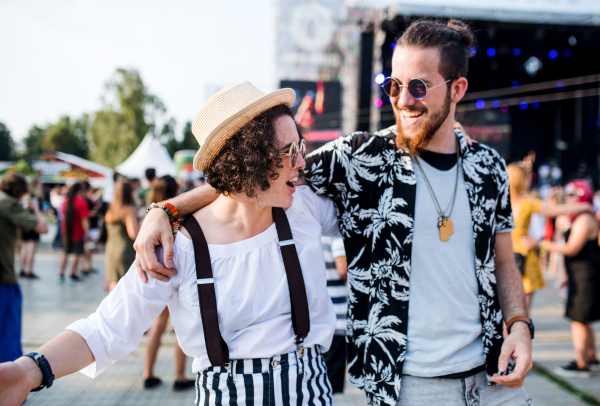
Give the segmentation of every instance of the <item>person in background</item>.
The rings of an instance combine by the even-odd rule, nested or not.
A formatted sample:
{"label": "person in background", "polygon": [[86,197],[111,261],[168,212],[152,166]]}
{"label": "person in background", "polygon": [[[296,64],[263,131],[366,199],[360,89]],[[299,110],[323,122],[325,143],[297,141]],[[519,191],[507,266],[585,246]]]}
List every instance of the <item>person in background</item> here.
{"label": "person in background", "polygon": [[148,203],[148,196],[152,188],[152,185],[156,177],[156,172],[154,168],[147,168],[145,171],[146,184],[146,188],[140,188],[138,191],[138,196],[143,205]]}
{"label": "person in background", "polygon": [[68,188],[64,185],[62,187],[57,185],[52,190],[50,193],[50,203],[55,213],[56,217],[56,233],[52,243],[53,247],[59,249],[62,245],[61,222],[61,215],[60,211],[62,207]]}
{"label": "person in background", "polygon": [[105,223],[107,235],[105,257],[105,276],[109,286],[109,292],[112,292],[120,279],[124,277],[127,271],[135,259],[135,251],[133,248],[133,243],[139,231],[139,222],[136,208],[133,196],[133,188],[129,182],[119,182],[115,184],[115,191],[113,200],[108,209],[105,216]]}
{"label": "person in background", "polygon": [[[144,368],[144,388],[148,389],[153,388],[162,383],[161,379],[154,375],[154,366],[157,354],[161,344],[161,339],[166,329],[169,319],[169,311],[166,306],[161,314],[157,317],[149,331]],[[175,197],[178,193],[178,185],[173,177],[167,175],[154,180],[149,196],[149,203],[157,203]],[[180,347],[177,338],[175,338],[174,346],[175,356],[175,381],[173,385],[173,390],[182,390],[193,388],[196,383],[192,380],[188,380],[185,376],[185,369],[187,356],[183,352]]]}
{"label": "person in background", "polygon": [[347,262],[342,237],[321,237],[326,268],[327,276],[327,290],[332,300],[336,315],[336,323],[334,336],[330,349],[322,355],[327,367],[327,373],[333,389],[333,393],[343,393],[346,370],[346,343],[345,339],[346,329],[346,317],[348,304],[347,299],[347,289],[346,285],[347,277]]}
{"label": "person in background", "polygon": [[97,228],[98,222],[97,216],[93,213],[94,203],[91,197],[93,192],[90,185],[86,180],[81,183],[82,190],[81,195],[87,205],[89,213],[89,229],[84,242],[84,253],[81,258],[81,262],[80,266],[82,274],[85,276],[93,272],[92,263],[92,250],[89,245],[90,242],[93,242],[88,232]]}
{"label": "person in background", "polygon": [[80,277],[77,274],[77,267],[80,260],[84,253],[84,242],[89,230],[89,211],[87,202],[82,198],[82,187],[80,183],[75,183],[69,189],[65,200],[60,211],[62,219],[61,225],[61,229],[63,245],[63,253],[60,263],[60,273],[58,283],[64,283],[65,279],[64,275],[68,260],[68,255],[73,254],[74,258],[72,263],[70,276],[67,282],[72,283],[79,281]]}
{"label": "person in background", "polygon": [[[20,269],[19,276],[32,279],[40,279],[37,275],[33,273],[33,266],[36,252],[40,237],[39,233],[32,229],[26,230],[22,228],[21,233],[20,255],[19,260]],[[43,198],[40,183],[38,179],[32,179],[29,183],[29,198],[25,205],[28,211],[33,214],[40,211]]]}
{"label": "person in background", "polygon": [[[564,255],[568,279],[568,291],[566,309],[566,315],[571,321],[572,337],[577,359],[556,369],[556,373],[563,376],[580,377],[589,377],[591,369],[600,370],[595,348],[594,333],[591,322],[600,320],[600,257],[600,248],[598,244],[598,239],[600,227],[593,214],[586,212],[570,216],[570,227],[565,233],[566,245],[560,245],[554,242],[546,241],[541,242],[530,238],[524,238],[523,243],[528,249],[540,249],[544,251],[559,252]],[[574,180],[565,186],[565,204],[585,203],[592,204],[593,198],[593,191],[589,183],[583,180]]]}
{"label": "person in background", "polygon": [[522,238],[528,235],[532,215],[536,213],[551,218],[567,214],[571,215],[592,211],[592,206],[588,203],[580,203],[576,202],[562,205],[548,204],[544,205],[541,199],[532,196],[530,190],[530,184],[526,169],[516,163],[512,163],[507,166],[510,188],[511,203],[515,224],[515,228],[512,232],[513,248],[517,265],[522,275],[524,290],[526,294],[527,313],[530,314],[534,292],[546,286],[544,280],[537,250],[528,249],[522,242]]}
{"label": "person in background", "polygon": [[33,214],[21,206],[19,201],[27,191],[27,184],[24,178],[16,174],[7,174],[0,181],[0,314],[0,363],[4,362],[13,361],[22,356],[21,341],[21,329],[22,297],[14,268],[15,245],[17,238],[17,232],[19,228],[25,231],[33,230],[40,234],[48,232],[48,227],[46,221],[39,211],[33,206]]}

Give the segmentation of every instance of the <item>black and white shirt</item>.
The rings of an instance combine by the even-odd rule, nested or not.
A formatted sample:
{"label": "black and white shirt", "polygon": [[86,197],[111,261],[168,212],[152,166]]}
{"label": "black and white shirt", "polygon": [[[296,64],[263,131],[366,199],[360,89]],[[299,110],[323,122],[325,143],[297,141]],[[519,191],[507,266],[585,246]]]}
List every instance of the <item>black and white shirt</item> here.
{"label": "black and white shirt", "polygon": [[[403,362],[406,353],[409,289],[413,227],[415,210],[416,180],[410,155],[405,151],[399,151],[395,144],[396,126],[374,133],[358,132],[345,136],[325,145],[308,156],[305,174],[307,182],[317,194],[327,195],[334,200],[347,255],[348,268],[349,304],[347,319],[348,363],[350,381],[365,391],[369,400],[375,404],[395,405],[400,393]],[[495,269],[495,236],[497,230],[511,229],[513,225],[509,194],[509,186],[505,162],[496,151],[482,144],[468,146],[462,133],[456,131],[460,146],[462,168],[470,206],[475,245],[475,267],[478,285],[483,340],[488,378],[497,371],[502,342],[502,314],[497,296]]]}

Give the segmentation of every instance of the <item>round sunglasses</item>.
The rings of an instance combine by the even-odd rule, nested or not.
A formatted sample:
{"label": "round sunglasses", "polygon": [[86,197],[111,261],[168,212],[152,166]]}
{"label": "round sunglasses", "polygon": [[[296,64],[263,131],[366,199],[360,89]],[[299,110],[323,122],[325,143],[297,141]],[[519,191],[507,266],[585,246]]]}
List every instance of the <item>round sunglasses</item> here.
{"label": "round sunglasses", "polygon": [[442,83],[429,88],[422,79],[414,78],[409,81],[407,85],[403,85],[396,79],[388,76],[381,87],[382,87],[384,91],[389,97],[394,98],[399,97],[403,87],[406,87],[410,95],[414,98],[420,100],[426,97],[427,91],[435,88],[459,78],[460,77],[454,77],[449,79]]}
{"label": "round sunglasses", "polygon": [[280,152],[280,156],[289,156],[289,164],[292,169],[296,169],[298,165],[299,157],[301,155],[303,159],[306,157],[306,143],[304,139],[299,142],[301,143],[294,142],[289,146],[289,150],[286,152]]}

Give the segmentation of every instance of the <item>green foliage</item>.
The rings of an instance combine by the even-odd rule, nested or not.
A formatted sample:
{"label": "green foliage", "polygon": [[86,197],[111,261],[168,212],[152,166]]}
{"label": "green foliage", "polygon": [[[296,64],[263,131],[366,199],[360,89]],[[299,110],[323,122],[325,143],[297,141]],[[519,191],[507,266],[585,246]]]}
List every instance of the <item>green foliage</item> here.
{"label": "green foliage", "polygon": [[89,149],[87,138],[90,118],[85,114],[82,118],[78,119],[73,122],[68,116],[61,117],[58,123],[50,126],[46,131],[41,144],[42,151],[58,151],[75,155],[83,158],[87,158]]}
{"label": "green foliage", "polygon": [[14,147],[14,143],[9,130],[4,123],[0,123],[0,161],[9,161],[13,159],[14,154],[15,150]]}
{"label": "green foliage", "polygon": [[99,163],[113,168],[125,160],[137,147],[147,133],[154,133],[157,117],[163,114],[166,110],[161,100],[148,92],[137,70],[118,69],[114,76],[106,84],[107,93],[103,99],[104,103],[103,109],[96,112],[90,133],[93,148],[90,152],[91,159]]}
{"label": "green foliage", "polygon": [[186,149],[197,150],[199,149],[199,145],[197,141],[192,132],[191,126],[191,122],[189,120],[185,125],[183,132],[183,137],[182,141],[177,141],[174,136],[168,139],[164,144],[168,151],[171,156],[173,156],[175,152]]}
{"label": "green foliage", "polygon": [[42,145],[43,140],[47,130],[47,127],[41,127],[34,124],[30,129],[27,136],[22,141],[25,148],[23,152],[22,157],[26,158],[38,155],[43,152]]}

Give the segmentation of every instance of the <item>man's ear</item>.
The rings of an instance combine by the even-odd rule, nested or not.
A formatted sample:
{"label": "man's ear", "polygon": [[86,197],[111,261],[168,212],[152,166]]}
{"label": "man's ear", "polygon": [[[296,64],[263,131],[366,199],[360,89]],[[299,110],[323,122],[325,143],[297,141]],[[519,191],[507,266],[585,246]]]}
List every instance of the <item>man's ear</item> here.
{"label": "man's ear", "polygon": [[468,80],[464,77],[460,77],[453,82],[451,86],[451,103],[458,103],[464,96],[468,88]]}

